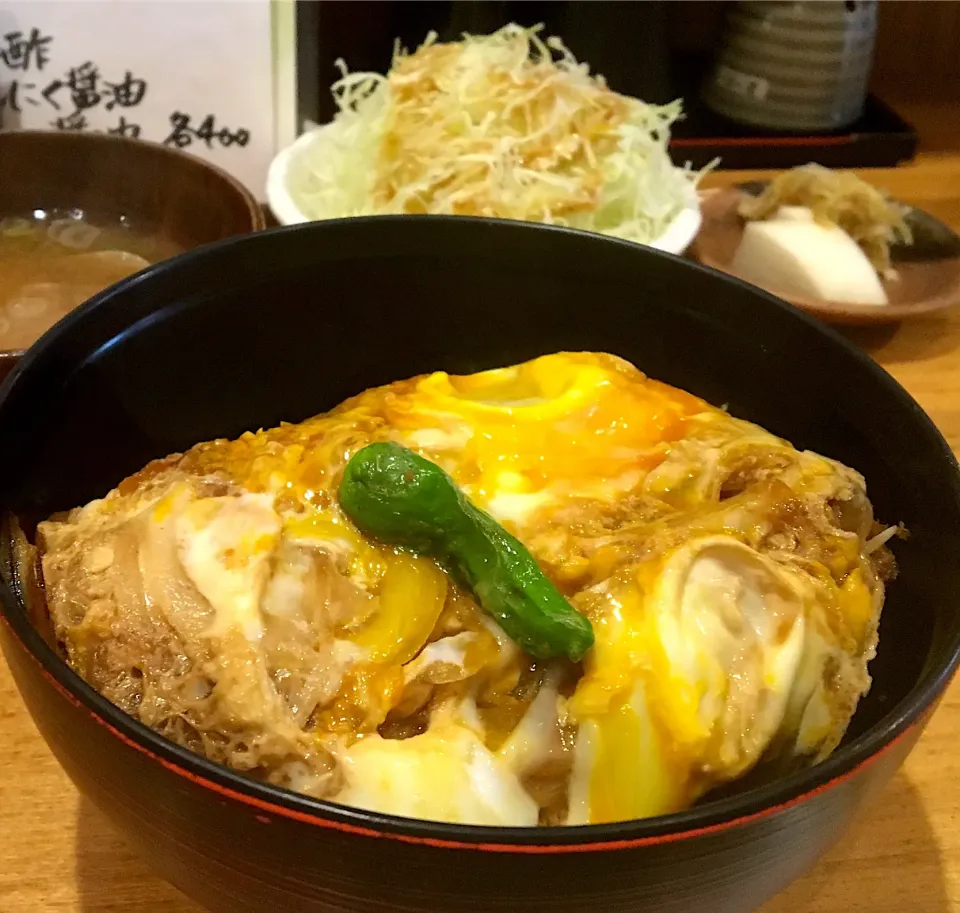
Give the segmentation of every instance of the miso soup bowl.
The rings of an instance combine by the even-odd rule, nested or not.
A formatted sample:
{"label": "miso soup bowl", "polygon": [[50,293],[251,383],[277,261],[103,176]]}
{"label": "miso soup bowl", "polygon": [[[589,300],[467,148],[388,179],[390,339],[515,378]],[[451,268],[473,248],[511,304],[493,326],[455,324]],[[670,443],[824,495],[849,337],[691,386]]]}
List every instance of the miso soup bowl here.
{"label": "miso soup bowl", "polygon": [[882,369],[813,319],[752,287],[663,253],[604,237],[536,225],[443,217],[381,217],[283,228],[215,244],[158,265],[110,289],[70,315],[31,349],[0,390],[0,505],[27,523],[101,495],[149,460],[205,440],[314,414],[367,387],[435,369],[469,373],[559,350],[608,350],[629,359],[651,375],[694,392],[803,446],[834,456],[864,472],[879,517],[904,521],[912,536],[895,546],[900,569],[884,610],[873,684],[839,750],[816,767],[663,817],[598,826],[533,829],[487,828],[407,820],[310,799],[247,779],[163,740],[103,700],[72,672],[32,625],[4,561],[0,641],[30,714],[68,774],[162,876],[215,913],[492,913],[748,913],[808,868],[890,778],[917,740],[957,664],[960,639],[960,478],[953,455],[922,409]]}
{"label": "miso soup bowl", "polygon": [[[68,131],[0,131],[0,160],[4,169],[0,181],[0,218],[41,210],[80,213],[106,228],[128,222],[146,234],[160,236],[166,244],[185,251],[203,244],[264,228],[264,213],[252,193],[227,172],[191,154],[154,143],[111,135]],[[22,350],[0,348],[0,379],[6,376],[22,355]]]}

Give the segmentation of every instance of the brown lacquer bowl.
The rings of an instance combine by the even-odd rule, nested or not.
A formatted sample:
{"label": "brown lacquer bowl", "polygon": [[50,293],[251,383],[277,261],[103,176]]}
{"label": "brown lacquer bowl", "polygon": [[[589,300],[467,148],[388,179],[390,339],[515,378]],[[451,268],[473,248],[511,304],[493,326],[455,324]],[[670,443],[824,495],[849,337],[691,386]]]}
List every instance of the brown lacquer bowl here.
{"label": "brown lacquer bowl", "polygon": [[[204,244],[264,228],[264,215],[254,195],[227,172],[191,154],[153,143],[109,135],[69,131],[4,131],[0,133],[0,216],[21,215],[37,210],[81,213],[104,229],[128,222],[146,236],[155,236],[159,247],[180,252]],[[22,350],[0,348],[0,380],[11,370],[22,354]]]}
{"label": "brown lacquer bowl", "polygon": [[609,350],[633,361],[651,375],[700,395],[803,446],[831,455],[865,472],[878,516],[903,520],[912,536],[895,546],[901,574],[888,591],[871,694],[861,704],[845,742],[825,763],[792,776],[704,802],[693,810],[657,819],[564,829],[498,829],[425,823],[345,808],[254,782],[179,749],[122,714],[78,680],[34,629],[6,573],[0,639],[22,695],[44,737],[75,782],[165,878],[216,913],[352,913],[400,911],[439,913],[746,913],[793,880],[835,841],[865,801],[884,801],[880,789],[911,750],[958,662],[960,626],[960,475],[947,445],[917,404],[883,370],[820,323],[755,288],[677,258],[609,238],[542,226],[457,218],[384,217],[325,222],[250,235],[183,255],[117,285],[69,316],[32,348],[0,390],[0,504],[30,521],[101,495],[145,462],[200,441],[312,415],[369,386],[438,368],[466,373],[564,349]]}

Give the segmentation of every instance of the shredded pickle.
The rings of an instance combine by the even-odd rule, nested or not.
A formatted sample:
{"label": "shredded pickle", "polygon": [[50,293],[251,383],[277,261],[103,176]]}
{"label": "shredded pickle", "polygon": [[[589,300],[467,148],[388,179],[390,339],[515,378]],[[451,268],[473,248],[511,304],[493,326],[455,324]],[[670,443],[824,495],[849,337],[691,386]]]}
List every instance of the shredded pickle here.
{"label": "shredded pickle", "polygon": [[342,76],[331,88],[339,110],[332,123],[313,132],[313,140],[289,166],[288,187],[304,215],[316,219],[372,214],[423,213],[485,216],[547,223],[595,231],[643,243],[654,241],[685,208],[697,205],[696,184],[702,172],[674,166],[667,151],[671,126],[683,115],[680,100],[659,107],[614,92],[556,38],[541,40],[536,29],[511,24],[488,36],[467,36],[459,43],[438,43],[433,33],[413,55],[397,48],[389,74],[350,71],[339,60]]}

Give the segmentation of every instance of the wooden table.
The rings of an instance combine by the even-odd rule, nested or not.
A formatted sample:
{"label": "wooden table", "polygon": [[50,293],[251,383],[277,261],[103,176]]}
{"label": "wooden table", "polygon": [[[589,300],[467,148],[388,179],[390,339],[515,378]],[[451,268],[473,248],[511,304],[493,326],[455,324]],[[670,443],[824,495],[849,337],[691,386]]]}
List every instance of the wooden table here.
{"label": "wooden table", "polygon": [[[200,909],[151,873],[92,805],[80,798],[39,737],[17,694],[5,664],[0,659],[0,913],[201,913]],[[765,913],[960,913],[960,736],[960,682],[958,678],[905,767],[841,843],[809,874],[766,907]],[[931,414],[956,451],[960,449],[960,310],[951,315],[874,332],[858,332],[852,337],[888,368]],[[898,197],[921,206],[960,230],[960,155],[924,155],[914,164],[897,170],[872,172],[870,177]],[[716,186],[757,175],[725,173],[710,176],[706,186]]]}

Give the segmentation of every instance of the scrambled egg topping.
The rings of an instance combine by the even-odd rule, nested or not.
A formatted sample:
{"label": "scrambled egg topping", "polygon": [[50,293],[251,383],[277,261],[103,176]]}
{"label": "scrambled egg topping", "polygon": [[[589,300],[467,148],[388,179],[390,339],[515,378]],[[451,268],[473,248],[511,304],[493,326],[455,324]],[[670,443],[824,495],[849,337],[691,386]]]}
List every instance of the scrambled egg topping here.
{"label": "scrambled egg topping", "polygon": [[[861,476],[829,459],[803,451],[693,396],[649,379],[622,359],[599,353],[559,353],[511,367],[460,377],[440,372],[372,389],[308,421],[198,445],[186,453],[153,462],[102,499],[40,525],[39,547],[50,615],[73,668],[123,709],[183,745],[265,780],[343,803],[413,817],[486,824],[591,823],[676,811],[757,766],[817,761],[835,748],[866,688],[890,555],[874,541],[874,521]],[[345,463],[361,446],[393,440],[440,464],[472,500],[522,540],[562,592],[593,624],[596,643],[582,664],[532,661],[434,561],[362,537],[340,510],[335,491]]]}

